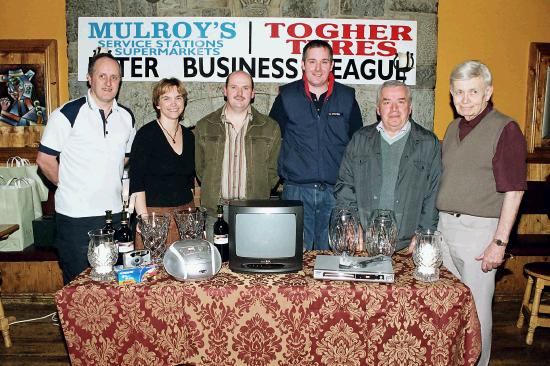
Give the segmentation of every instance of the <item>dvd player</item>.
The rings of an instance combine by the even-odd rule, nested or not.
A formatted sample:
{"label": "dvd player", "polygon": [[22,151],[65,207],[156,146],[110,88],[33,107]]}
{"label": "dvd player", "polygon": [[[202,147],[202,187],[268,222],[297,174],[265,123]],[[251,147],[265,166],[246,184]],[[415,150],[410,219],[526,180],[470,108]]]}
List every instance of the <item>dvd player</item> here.
{"label": "dvd player", "polygon": [[366,261],[364,257],[351,257],[350,259],[356,262],[358,266],[340,266],[340,256],[318,255],[315,260],[314,269],[314,278],[324,280],[333,280],[356,281],[368,282],[393,283],[395,279],[395,276],[392,264],[391,257],[381,257],[375,260]]}

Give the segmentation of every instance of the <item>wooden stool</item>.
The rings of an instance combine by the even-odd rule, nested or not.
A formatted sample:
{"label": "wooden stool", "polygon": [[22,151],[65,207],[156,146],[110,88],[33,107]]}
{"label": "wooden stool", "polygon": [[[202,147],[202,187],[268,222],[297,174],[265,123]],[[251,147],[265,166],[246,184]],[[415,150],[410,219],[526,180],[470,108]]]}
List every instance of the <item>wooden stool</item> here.
{"label": "wooden stool", "polygon": [[[0,329],[2,333],[4,339],[4,343],[7,348],[11,347],[12,344],[9,332],[9,323],[15,321],[15,317],[5,317],[3,306],[0,297]],[[19,225],[15,224],[0,224],[0,240],[6,239],[9,235],[19,229]],[[2,274],[0,270],[0,285],[2,282]]]}
{"label": "wooden stool", "polygon": [[9,348],[12,344],[9,332],[9,323],[15,321],[15,317],[7,317],[5,316],[3,306],[0,297],[0,330],[2,331],[5,347]]}
{"label": "wooden stool", "polygon": [[[538,317],[539,313],[550,314],[550,305],[540,305],[541,294],[545,286],[550,286],[550,262],[536,262],[532,263],[529,263],[524,266],[524,270],[528,277],[525,291],[516,327],[521,328],[524,322],[524,313],[529,316],[528,333],[527,331],[526,342],[530,346],[533,342],[534,332],[536,327],[550,327],[550,318],[544,318]],[[532,302],[530,300],[534,280],[536,278],[534,296]]]}

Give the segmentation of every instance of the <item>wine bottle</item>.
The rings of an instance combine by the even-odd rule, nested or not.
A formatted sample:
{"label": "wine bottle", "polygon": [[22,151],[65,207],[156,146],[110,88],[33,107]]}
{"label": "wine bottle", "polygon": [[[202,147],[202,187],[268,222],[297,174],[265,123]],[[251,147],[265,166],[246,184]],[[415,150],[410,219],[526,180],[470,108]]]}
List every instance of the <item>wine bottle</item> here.
{"label": "wine bottle", "polygon": [[123,209],[121,217],[121,225],[114,234],[114,238],[115,242],[118,246],[118,257],[116,265],[123,265],[123,254],[134,250],[134,244],[132,236],[132,232],[129,227],[128,218],[128,212]]}
{"label": "wine bottle", "polygon": [[214,246],[219,250],[221,256],[222,262],[227,262],[229,259],[229,249],[228,238],[229,228],[227,223],[223,217],[223,206],[218,204],[217,209],[217,220],[214,224],[213,231]]}
{"label": "wine bottle", "polygon": [[103,228],[103,230],[114,230],[113,223],[112,211],[110,210],[106,210],[105,213],[105,224]]}

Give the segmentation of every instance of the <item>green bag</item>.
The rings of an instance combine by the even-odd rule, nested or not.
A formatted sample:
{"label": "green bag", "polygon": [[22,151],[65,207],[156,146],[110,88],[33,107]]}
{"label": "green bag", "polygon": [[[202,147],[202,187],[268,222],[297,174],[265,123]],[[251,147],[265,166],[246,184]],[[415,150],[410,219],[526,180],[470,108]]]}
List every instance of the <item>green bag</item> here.
{"label": "green bag", "polygon": [[28,178],[33,180],[32,186],[33,202],[34,206],[35,218],[38,218],[42,216],[42,210],[41,201],[46,201],[48,198],[48,188],[47,188],[38,174],[38,166],[30,164],[27,159],[23,159],[18,157],[11,157],[6,163],[6,167],[0,167],[0,175],[7,181],[13,178]]}
{"label": "green bag", "polygon": [[[33,202],[34,218],[38,218],[42,216],[42,209],[41,200],[47,200],[47,189],[42,182],[38,176],[36,170],[37,166],[34,166],[34,174],[38,180],[38,181],[34,178],[29,176],[28,171],[33,171],[33,166],[22,166],[20,167],[0,167],[0,176],[3,177],[6,182],[10,180],[15,178],[22,179],[26,179],[28,183],[31,187],[31,193],[33,198]],[[43,192],[42,194],[40,186],[44,187],[46,191],[45,199],[42,199]]]}
{"label": "green bag", "polygon": [[0,224],[19,224],[19,230],[10,235],[7,239],[0,241],[0,251],[20,251],[32,244],[34,240],[33,235],[32,221],[34,220],[34,211],[32,185],[27,181],[15,178],[11,180],[6,184],[0,184]]}

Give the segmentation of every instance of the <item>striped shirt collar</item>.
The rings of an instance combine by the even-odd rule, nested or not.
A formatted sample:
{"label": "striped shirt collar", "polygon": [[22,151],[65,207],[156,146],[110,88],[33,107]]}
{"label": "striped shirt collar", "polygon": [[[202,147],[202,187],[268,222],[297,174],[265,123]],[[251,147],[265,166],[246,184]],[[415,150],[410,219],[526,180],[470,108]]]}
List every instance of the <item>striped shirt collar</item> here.
{"label": "striped shirt collar", "polygon": [[[226,103],[222,109],[221,116],[221,120],[224,125],[228,123],[231,124],[233,123],[227,119],[226,112],[227,105]],[[252,121],[252,109],[250,105],[249,105],[247,109],[247,114],[245,118],[246,120],[244,124],[243,122],[243,126],[251,121]]]}

